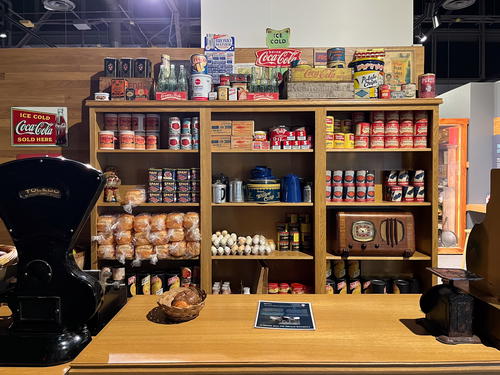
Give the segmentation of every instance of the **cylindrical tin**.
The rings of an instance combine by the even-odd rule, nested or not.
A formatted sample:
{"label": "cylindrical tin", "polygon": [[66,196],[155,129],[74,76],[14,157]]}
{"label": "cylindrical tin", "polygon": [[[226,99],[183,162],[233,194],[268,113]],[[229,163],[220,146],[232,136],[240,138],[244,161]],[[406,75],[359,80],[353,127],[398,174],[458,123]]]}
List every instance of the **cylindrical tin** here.
{"label": "cylindrical tin", "polygon": [[385,125],[383,121],[379,121],[371,123],[370,128],[370,135],[373,136],[377,136],[384,135],[385,133]]}
{"label": "cylindrical tin", "polygon": [[146,149],[149,150],[154,150],[158,149],[159,135],[159,133],[147,133],[146,136]]}
{"label": "cylindrical tin", "polygon": [[345,133],[344,138],[344,148],[350,148],[350,149],[354,148],[354,133]]}
{"label": "cylindrical tin", "polygon": [[[355,180],[355,171],[353,170],[347,170],[345,171],[344,172],[344,176],[343,183],[346,184],[354,184]],[[336,181],[334,178],[334,183],[336,183]]]}
{"label": "cylindrical tin", "polygon": [[373,185],[375,181],[375,174],[374,170],[368,170],[366,174],[366,181],[367,185]]}
{"label": "cylindrical tin", "polygon": [[344,148],[345,138],[344,134],[342,133],[335,133],[334,136],[334,148]]}
{"label": "cylindrical tin", "polygon": [[326,183],[328,184],[332,182],[332,170],[326,170]]}
{"label": "cylindrical tin", "polygon": [[331,198],[332,202],[341,202],[343,201],[343,197],[344,189],[342,184],[337,184],[339,185],[333,185],[332,188],[332,196]]}
{"label": "cylindrical tin", "polygon": [[200,181],[198,180],[191,180],[191,191],[194,192],[199,192],[200,190]]}
{"label": "cylindrical tin", "polygon": [[200,168],[190,168],[187,179],[196,180],[200,180]]}
{"label": "cylindrical tin", "polygon": [[327,133],[333,133],[334,131],[334,117],[332,116],[326,116],[325,125],[325,129]]}
{"label": "cylindrical tin", "polygon": [[182,119],[181,130],[181,134],[191,134],[191,126],[192,128],[191,118],[184,118]]}
{"label": "cylindrical tin", "polygon": [[104,60],[104,71],[105,77],[117,77],[118,75],[118,59],[117,59],[113,57],[105,57]]}
{"label": "cylindrical tin", "polygon": [[366,197],[366,201],[375,201],[375,186],[373,185],[368,185],[367,188]]}
{"label": "cylindrical tin", "polygon": [[134,140],[135,142],[135,136],[133,131],[127,130],[123,130],[125,131],[120,131],[119,136],[120,145],[120,149],[126,150],[130,150],[135,149],[135,145]]}
{"label": "cylindrical tin", "polygon": [[360,122],[355,124],[355,135],[358,136],[368,136],[370,133],[370,123],[364,122]]}
{"label": "cylindrical tin", "polygon": [[191,78],[192,100],[198,100],[203,101],[208,100],[208,95],[211,90],[212,80],[212,76],[205,74],[192,74]]}
{"label": "cylindrical tin", "polygon": [[355,183],[358,184],[364,184],[366,183],[367,171],[365,170],[357,170],[355,173]]}
{"label": "cylindrical tin", "polygon": [[104,116],[104,130],[113,131],[117,131],[118,129],[118,114],[114,113],[105,113]]}
{"label": "cylindrical tin", "polygon": [[180,139],[180,148],[183,150],[191,150],[193,149],[192,144],[192,135],[190,134],[181,134]]}
{"label": "cylindrical tin", "polygon": [[365,120],[365,113],[361,111],[354,111],[356,112],[352,112],[352,121],[355,125],[356,124],[360,122],[364,122]]}
{"label": "cylindrical tin", "polygon": [[134,62],[134,77],[137,78],[149,78],[151,75],[151,62],[149,59],[144,57],[139,57],[141,58],[136,58]]}
{"label": "cylindrical tin", "polygon": [[160,130],[160,114],[149,113],[147,114],[146,115],[146,132],[159,132]]}
{"label": "cylindrical tin", "polygon": [[424,121],[428,122],[428,115],[427,111],[423,110],[418,110],[420,111],[414,111],[414,121],[416,122],[426,120]]}
{"label": "cylindrical tin", "polygon": [[436,78],[435,74],[429,73],[418,76],[418,94],[419,98],[434,98],[436,95]]}
{"label": "cylindrical tin", "polygon": [[286,149],[288,150],[292,149],[291,142],[292,141],[284,140],[281,143],[282,149]]}
{"label": "cylindrical tin", "polygon": [[344,201],[348,202],[352,202],[355,201],[356,192],[354,184],[349,185],[345,186],[344,187]]}
{"label": "cylindrical tin", "polygon": [[369,136],[354,136],[354,148],[356,149],[360,148],[361,149],[365,149],[369,148]]}
{"label": "cylindrical tin", "polygon": [[415,186],[424,186],[425,171],[423,170],[415,170],[412,175],[412,184]]}
{"label": "cylindrical tin", "polygon": [[346,64],[345,59],[345,48],[341,47],[334,47],[336,48],[331,48],[327,50],[327,67],[330,68],[345,68]]}
{"label": "cylindrical tin", "polygon": [[171,117],[169,118],[168,133],[171,134],[180,134],[181,132],[181,125],[180,118],[176,117]]}
{"label": "cylindrical tin", "polygon": [[180,148],[180,134],[169,134],[168,141],[168,148],[174,150],[179,150]]}
{"label": "cylindrical tin", "polygon": [[391,97],[391,90],[389,85],[384,84],[384,85],[379,86],[378,90],[379,98],[382,99],[390,99]]}
{"label": "cylindrical tin", "polygon": [[426,148],[427,146],[427,137],[425,136],[414,136],[413,138],[414,144],[414,148]]}
{"label": "cylindrical tin", "polygon": [[230,75],[228,74],[220,74],[219,76],[220,86],[230,86]]}
{"label": "cylindrical tin", "polygon": [[403,186],[408,186],[409,184],[409,174],[407,170],[400,170],[398,174],[397,183],[398,185]]}
{"label": "cylindrical tin", "polygon": [[352,120],[350,119],[343,119],[345,120],[341,120],[341,132],[344,133],[349,133],[353,132],[352,125]]}
{"label": "cylindrical tin", "polygon": [[170,193],[172,193],[176,191],[176,186],[177,186],[175,181],[163,181],[162,185],[163,189],[163,192]]}
{"label": "cylindrical tin", "polygon": [[394,136],[388,135],[390,136],[384,136],[384,148],[393,149],[399,148],[399,136]]}
{"label": "cylindrical tin", "polygon": [[395,170],[390,170],[392,171],[386,172],[385,180],[385,184],[389,186],[396,185],[397,185],[397,182],[399,171]]}
{"label": "cylindrical tin", "polygon": [[375,149],[379,149],[384,148],[384,136],[373,136],[371,137],[370,138],[370,148]]}
{"label": "cylindrical tin", "polygon": [[192,75],[199,74],[207,74],[207,59],[206,55],[202,54],[194,54],[190,57],[191,67],[191,71]]}
{"label": "cylindrical tin", "polygon": [[413,148],[413,136],[400,136],[400,148]]}
{"label": "cylindrical tin", "polygon": [[[272,150],[279,149],[281,149],[281,141],[278,139],[273,139],[271,142],[271,146],[270,146]],[[333,140],[332,142],[332,147],[333,145]],[[328,144],[327,147],[328,149]]]}
{"label": "cylindrical tin", "polygon": [[144,132],[140,132],[136,131],[134,137],[135,149],[144,150],[146,149],[146,136]]}
{"label": "cylindrical tin", "polygon": [[296,140],[305,140],[307,139],[306,132],[305,130],[297,130],[294,132]]}
{"label": "cylindrical tin", "polygon": [[151,281],[150,274],[137,274],[136,279],[137,295],[150,295],[151,293]]}
{"label": "cylindrical tin", "polygon": [[180,192],[190,192],[191,190],[191,185],[190,181],[177,181],[176,185],[177,187],[177,191]]}
{"label": "cylindrical tin", "polygon": [[407,121],[413,121],[414,119],[414,115],[412,110],[408,110],[404,111],[400,111],[399,115],[400,119],[400,122]]}
{"label": "cylindrical tin", "polygon": [[131,122],[132,130],[140,132],[144,132],[146,130],[145,123],[145,114],[137,113],[133,113],[131,117]]}
{"label": "cylindrical tin", "polygon": [[386,111],[385,114],[385,121],[387,122],[391,121],[395,121],[399,122],[400,118],[399,115],[399,111]]}
{"label": "cylindrical tin", "polygon": [[229,202],[244,202],[244,198],[243,183],[241,180],[236,179],[229,182]]}
{"label": "cylindrical tin", "polygon": [[123,130],[130,130],[132,129],[131,124],[131,114],[129,113],[122,113],[118,114],[118,130],[122,131]]}
{"label": "cylindrical tin", "polygon": [[119,76],[123,78],[128,78],[133,76],[133,73],[134,59],[129,57],[121,57],[119,61]]}
{"label": "cylindrical tin", "polygon": [[174,193],[169,193],[163,192],[162,196],[163,200],[163,203],[176,203],[176,194]]}
{"label": "cylindrical tin", "polygon": [[371,114],[371,121],[372,123],[381,121],[382,122],[386,121],[385,120],[385,112],[383,111],[372,111]]}
{"label": "cylindrical tin", "polygon": [[414,131],[414,125],[412,120],[405,120],[400,122],[399,130],[399,134],[401,135],[410,136],[408,135],[413,135]]}
{"label": "cylindrical tin", "polygon": [[414,186],[408,185],[410,186],[403,186],[402,195],[402,201],[407,202],[413,202],[415,199],[415,190]]}
{"label": "cylindrical tin", "polygon": [[114,136],[114,132],[112,131],[99,131],[98,138],[99,149],[104,150],[111,150],[115,148]]}
{"label": "cylindrical tin", "polygon": [[399,122],[394,120],[389,120],[391,121],[387,121],[385,125],[385,135],[399,135]]}
{"label": "cylindrical tin", "polygon": [[410,99],[416,98],[416,84],[412,83],[407,83],[409,84],[402,84],[401,88],[404,94],[405,98]]}
{"label": "cylindrical tin", "polygon": [[365,185],[357,185],[356,188],[356,195],[355,200],[359,202],[365,202],[366,200],[367,190],[367,186]]}
{"label": "cylindrical tin", "polygon": [[217,99],[220,100],[224,100],[222,101],[228,100],[228,92],[229,86],[218,86],[217,89]]}
{"label": "cylindrical tin", "polygon": [[416,123],[414,129],[414,135],[417,136],[427,136],[428,126],[427,121],[420,121]]}
{"label": "cylindrical tin", "polygon": [[420,202],[424,202],[425,200],[425,190],[424,186],[416,186],[415,189],[415,201]]}
{"label": "cylindrical tin", "polygon": [[290,141],[291,143],[292,149],[298,150],[299,148],[300,150],[300,141],[296,140]]}
{"label": "cylindrical tin", "polygon": [[310,185],[305,185],[303,189],[303,202],[310,203],[312,202],[312,189]]}
{"label": "cylindrical tin", "polygon": [[255,141],[266,141],[267,139],[267,132],[265,131],[255,131],[253,136]]}
{"label": "cylindrical tin", "polygon": [[395,202],[401,202],[402,200],[402,186],[391,186],[390,189],[390,201]]}
{"label": "cylindrical tin", "polygon": [[226,201],[226,185],[221,183],[214,183],[212,186],[212,198],[214,203],[225,203]]}
{"label": "cylindrical tin", "polygon": [[191,120],[191,133],[194,134],[199,134],[200,132],[200,128],[199,117],[192,117]]}

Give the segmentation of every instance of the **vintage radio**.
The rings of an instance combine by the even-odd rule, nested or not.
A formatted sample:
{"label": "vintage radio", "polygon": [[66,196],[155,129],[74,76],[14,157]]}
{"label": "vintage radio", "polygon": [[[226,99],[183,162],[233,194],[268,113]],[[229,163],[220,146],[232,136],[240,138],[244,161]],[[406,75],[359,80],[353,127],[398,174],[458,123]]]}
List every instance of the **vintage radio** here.
{"label": "vintage radio", "polygon": [[414,219],[412,213],[408,212],[338,212],[336,216],[337,225],[333,251],[336,255],[346,256],[397,256],[410,257],[414,254],[415,250]]}

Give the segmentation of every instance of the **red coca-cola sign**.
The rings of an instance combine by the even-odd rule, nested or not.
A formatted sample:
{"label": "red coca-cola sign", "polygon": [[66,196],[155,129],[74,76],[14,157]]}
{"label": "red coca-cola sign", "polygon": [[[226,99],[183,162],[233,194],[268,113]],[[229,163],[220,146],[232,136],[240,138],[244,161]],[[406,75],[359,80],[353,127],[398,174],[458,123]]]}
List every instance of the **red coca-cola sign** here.
{"label": "red coca-cola sign", "polygon": [[301,51],[296,49],[284,48],[286,49],[265,49],[256,51],[256,61],[255,65],[265,67],[289,67],[292,61],[299,60],[301,55]]}
{"label": "red coca-cola sign", "polygon": [[43,146],[47,147],[54,146],[67,146],[68,140],[67,112],[67,108],[63,107],[31,107],[27,108],[19,107],[11,107],[11,140],[12,146]]}

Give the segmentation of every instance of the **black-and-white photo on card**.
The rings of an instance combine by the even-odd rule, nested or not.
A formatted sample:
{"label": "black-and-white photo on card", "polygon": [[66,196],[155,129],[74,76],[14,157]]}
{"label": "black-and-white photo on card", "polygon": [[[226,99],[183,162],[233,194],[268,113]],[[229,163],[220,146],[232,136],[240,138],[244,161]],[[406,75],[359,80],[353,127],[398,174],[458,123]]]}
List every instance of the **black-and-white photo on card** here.
{"label": "black-and-white photo on card", "polygon": [[257,311],[255,323],[255,328],[279,329],[298,330],[315,330],[315,324],[311,304],[306,302],[285,302],[259,301]]}

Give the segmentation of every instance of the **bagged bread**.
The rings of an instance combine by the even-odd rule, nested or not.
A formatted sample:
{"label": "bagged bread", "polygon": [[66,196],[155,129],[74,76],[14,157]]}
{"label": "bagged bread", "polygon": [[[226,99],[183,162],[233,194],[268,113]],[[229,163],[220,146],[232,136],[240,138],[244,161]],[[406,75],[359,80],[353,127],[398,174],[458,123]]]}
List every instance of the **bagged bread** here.
{"label": "bagged bread", "polygon": [[144,214],[139,214],[134,217],[134,221],[133,226],[135,232],[149,232],[151,228],[151,215],[148,213],[142,213]]}
{"label": "bagged bread", "polygon": [[201,241],[201,233],[199,228],[197,227],[193,227],[185,231],[185,240],[188,241]]}
{"label": "bagged bread", "polygon": [[128,213],[132,213],[132,208],[146,202],[146,190],[143,188],[133,188],[135,189],[130,189],[125,192],[124,196],[123,209]]}
{"label": "bagged bread", "polygon": [[167,215],[165,214],[156,214],[151,216],[151,231],[161,231],[166,230],[166,221]]}
{"label": "bagged bread", "polygon": [[125,263],[125,260],[130,260],[134,258],[135,253],[133,245],[129,243],[130,244],[117,245],[116,248],[116,259],[121,263]]}
{"label": "bagged bread", "polygon": [[118,231],[131,231],[133,228],[134,216],[129,214],[121,214],[117,219],[115,226],[115,230]]}
{"label": "bagged bread", "polygon": [[160,259],[168,259],[170,258],[169,249],[169,245],[165,244],[167,245],[158,245],[154,247],[154,250],[159,260]]}
{"label": "bagged bread", "polygon": [[112,232],[117,220],[116,216],[110,215],[102,215],[97,218],[97,232],[102,232],[107,233]]}
{"label": "bagged bread", "polygon": [[119,245],[123,245],[130,244],[132,241],[133,240],[132,233],[131,231],[121,231],[115,233],[115,239],[117,244]]}
{"label": "bagged bread", "polygon": [[150,245],[149,234],[149,232],[135,232],[133,241],[135,245],[135,246],[139,246]]}
{"label": "bagged bread", "polygon": [[114,241],[113,234],[110,232],[98,232],[96,236],[93,237],[93,239],[97,241],[99,245],[114,245]]}
{"label": "bagged bread", "polygon": [[135,246],[135,258],[132,264],[133,268],[141,265],[141,261],[148,260],[149,260],[151,264],[156,264],[158,259],[152,245],[142,245],[138,246]]}
{"label": "bagged bread", "polygon": [[201,249],[200,242],[186,242],[186,257],[192,258],[194,257],[198,257],[200,254]]}
{"label": "bagged bread", "polygon": [[169,229],[182,229],[183,227],[183,222],[184,214],[182,213],[170,213],[167,215],[166,222],[166,227]]}
{"label": "bagged bread", "polygon": [[177,242],[171,242],[169,245],[169,252],[170,256],[178,258],[180,257],[184,257],[186,253],[186,242],[184,241],[179,241]]}
{"label": "bagged bread", "polygon": [[196,212],[189,212],[185,214],[183,220],[183,227],[187,229],[195,227],[199,227],[199,214]]}
{"label": "bagged bread", "polygon": [[98,259],[109,259],[107,260],[115,259],[115,247],[112,245],[99,245],[97,248],[97,255]]}
{"label": "bagged bread", "polygon": [[168,243],[169,241],[169,237],[170,237],[167,231],[166,230],[163,230],[159,231],[151,232],[149,236],[150,243],[154,245],[164,245]]}
{"label": "bagged bread", "polygon": [[172,242],[176,242],[184,240],[185,235],[183,229],[168,229],[167,233],[168,235],[168,240]]}

